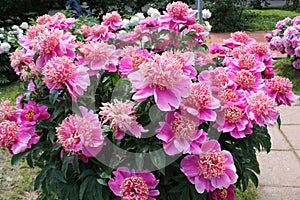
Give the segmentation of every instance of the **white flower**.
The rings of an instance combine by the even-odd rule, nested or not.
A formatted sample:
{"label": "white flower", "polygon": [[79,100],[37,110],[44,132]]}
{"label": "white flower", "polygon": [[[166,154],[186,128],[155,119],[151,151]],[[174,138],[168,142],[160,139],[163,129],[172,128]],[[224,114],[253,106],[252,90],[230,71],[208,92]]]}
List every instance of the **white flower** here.
{"label": "white flower", "polygon": [[208,21],[204,21],[204,24],[203,25],[204,29],[208,31],[209,32],[210,32],[212,27]]}
{"label": "white flower", "polygon": [[8,36],[7,40],[9,41],[7,42],[13,42],[14,41],[14,37]]}
{"label": "white flower", "polygon": [[0,39],[4,39],[4,35],[2,34],[0,34]]}
{"label": "white flower", "polygon": [[148,15],[154,18],[159,18],[160,16],[160,12],[158,10],[151,7],[150,7],[147,12]]}
{"label": "white flower", "polygon": [[3,43],[1,43],[0,49],[2,50],[0,51],[7,52],[10,50],[11,46],[9,43],[5,42]]}
{"label": "white flower", "polygon": [[130,21],[127,19],[123,19],[122,22],[123,22],[123,26],[124,28],[128,28]]}
{"label": "white flower", "polygon": [[138,25],[140,20],[139,19],[137,16],[132,16],[130,20],[130,25],[134,26]]}
{"label": "white flower", "polygon": [[136,13],[135,16],[139,18],[139,21],[145,19],[144,14],[142,13]]}
{"label": "white flower", "polygon": [[122,30],[118,32],[118,34],[120,37],[126,35],[128,33],[124,30]]}
{"label": "white flower", "polygon": [[16,30],[20,28],[16,25],[13,25],[11,28],[14,30]]}
{"label": "white flower", "polygon": [[202,11],[202,15],[203,19],[207,19],[211,17],[212,13],[207,9],[203,9]]}
{"label": "white flower", "polygon": [[2,33],[4,31],[4,27],[1,27],[0,30]]}
{"label": "white flower", "polygon": [[23,29],[28,29],[29,26],[27,22],[24,22],[19,26]]}

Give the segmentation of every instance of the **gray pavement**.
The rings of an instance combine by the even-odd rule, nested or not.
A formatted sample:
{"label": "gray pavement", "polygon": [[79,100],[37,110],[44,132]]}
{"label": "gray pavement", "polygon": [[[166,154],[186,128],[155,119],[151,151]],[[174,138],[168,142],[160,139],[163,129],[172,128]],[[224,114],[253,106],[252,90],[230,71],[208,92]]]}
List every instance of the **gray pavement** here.
{"label": "gray pavement", "polygon": [[280,106],[280,111],[282,122],[280,129],[277,124],[273,127],[269,128],[272,144],[271,152],[268,154],[265,152],[258,153],[258,159],[261,171],[259,178],[259,184],[258,191],[260,200],[300,200],[300,104],[298,99],[296,104],[291,107],[285,106]]}

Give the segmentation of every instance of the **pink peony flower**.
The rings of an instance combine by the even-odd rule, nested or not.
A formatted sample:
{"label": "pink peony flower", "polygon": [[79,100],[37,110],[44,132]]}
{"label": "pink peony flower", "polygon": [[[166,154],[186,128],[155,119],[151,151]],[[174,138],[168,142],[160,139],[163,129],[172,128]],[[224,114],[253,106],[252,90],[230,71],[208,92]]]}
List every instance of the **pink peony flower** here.
{"label": "pink peony flower", "polygon": [[163,145],[165,152],[169,155],[173,155],[181,153],[191,153],[196,154],[200,152],[200,144],[204,142],[206,138],[207,133],[202,130],[196,130],[197,123],[188,117],[180,114],[176,112],[168,112],[166,116],[165,122],[160,122],[160,129],[157,130],[157,138],[163,141]]}
{"label": "pink peony flower", "polygon": [[218,189],[214,190],[213,192],[209,193],[209,199],[214,200],[232,200],[236,199],[234,197],[234,185],[230,185],[228,188]]}
{"label": "pink peony flower", "polygon": [[147,132],[136,120],[134,104],[133,103],[129,101],[123,102],[119,101],[115,98],[113,104],[109,103],[103,103],[103,107],[100,107],[100,110],[99,115],[101,116],[102,122],[103,123],[110,122],[110,127],[115,131],[115,135],[116,139],[121,139],[125,136],[125,132],[128,131],[133,134],[136,138],[141,138],[141,133],[143,132]]}
{"label": "pink peony flower", "polygon": [[119,12],[114,11],[110,13],[106,13],[103,17],[103,25],[107,26],[111,32],[113,30],[122,28],[123,24],[121,17],[118,13]]}
{"label": "pink peony flower", "polygon": [[197,155],[189,155],[182,159],[181,164],[181,170],[187,177],[190,182],[195,185],[195,187],[198,193],[202,194],[205,190],[210,192],[216,189],[220,189],[227,188],[236,182],[238,177],[236,173],[236,167],[235,167],[232,155],[226,150],[221,151],[220,144],[215,140],[210,140],[202,144],[201,148],[202,152]]}
{"label": "pink peony flower", "polygon": [[39,141],[40,137],[35,133],[35,128],[33,127],[22,127],[18,126],[16,122],[12,121],[5,120],[1,122],[0,123],[0,147],[5,148],[5,147],[9,149],[13,154],[17,154],[23,152],[28,148],[31,148],[31,144],[35,144]]}
{"label": "pink peony flower", "polygon": [[229,132],[232,137],[237,138],[242,138],[246,137],[247,134],[252,134],[252,131],[253,132],[251,128],[253,127],[251,121],[245,113],[245,106],[246,106],[245,102],[241,101],[242,102],[234,102],[236,103],[229,102],[225,105],[223,107],[218,113],[218,116],[214,126],[219,131],[224,133]]}
{"label": "pink peony flower", "polygon": [[99,25],[97,24],[90,28],[91,33],[90,31],[90,36],[86,38],[86,41],[106,41],[110,38],[114,36],[113,35],[111,32],[110,33],[108,27],[104,25]]}
{"label": "pink peony flower", "polygon": [[132,84],[134,94],[133,99],[140,102],[145,100],[150,96],[154,95],[154,99],[159,109],[163,111],[170,111],[179,107],[181,101],[181,97],[187,97],[190,92],[189,88],[191,84],[191,78],[185,75],[183,70],[182,65],[178,65],[170,62],[162,56],[157,54],[140,65],[138,70],[128,75],[128,77]]}
{"label": "pink peony flower", "polygon": [[293,67],[296,69],[300,69],[300,59],[296,59],[298,60],[293,61]]}
{"label": "pink peony flower", "polygon": [[142,50],[138,49],[133,52],[127,55],[120,60],[119,65],[119,74],[123,75],[127,75],[133,72],[138,70],[140,65],[144,62],[145,62],[147,58],[151,57],[154,54],[150,54],[146,49]]}
{"label": "pink peony flower", "polygon": [[64,56],[62,57],[55,57],[48,61],[45,66],[43,72],[44,77],[44,81],[48,89],[52,92],[57,89],[61,89],[64,84],[71,97],[73,101],[77,101],[77,95],[83,95],[85,91],[90,84],[90,81],[88,73],[88,68],[81,66],[76,66],[73,62],[69,57]]}
{"label": "pink peony flower", "polygon": [[88,111],[88,109],[84,107],[80,106],[79,109],[81,113],[81,116],[77,114],[71,115],[64,119],[60,126],[56,128],[56,132],[58,140],[57,141],[64,149],[72,154],[77,153],[79,156],[82,155],[86,157],[96,157],[97,155],[102,149],[105,144],[103,135],[102,134],[101,123],[99,122],[98,115],[93,113],[93,111]]}
{"label": "pink peony flower", "polygon": [[245,109],[245,111],[250,120],[254,120],[259,126],[272,125],[273,121],[277,120],[277,119],[279,115],[279,111],[276,103],[274,98],[269,97],[267,94],[262,91],[258,91],[257,93],[251,92],[246,95],[246,99],[248,104]]}
{"label": "pink peony flower", "polygon": [[122,200],[129,200],[133,199],[138,200],[136,199],[143,200],[155,200],[155,198],[154,197],[159,195],[160,194],[158,190],[155,190],[155,188],[158,184],[160,180],[156,180],[154,175],[150,172],[145,170],[146,171],[141,171],[141,172],[133,170],[131,172],[128,168],[122,167],[120,167],[115,171],[112,173],[116,176],[115,177],[109,180],[108,185],[109,187],[115,195],[121,197]]}
{"label": "pink peony flower", "polygon": [[157,18],[149,17],[148,17],[144,19],[139,22],[140,26],[142,30],[149,30],[153,31],[158,29],[159,27],[159,22]]}
{"label": "pink peony flower", "polygon": [[273,36],[272,35],[271,33],[267,33],[264,37],[267,42],[270,42],[271,41]]}
{"label": "pink peony flower", "polygon": [[45,120],[50,118],[50,114],[47,112],[48,108],[47,106],[43,105],[37,105],[37,103],[33,101],[29,101],[27,105],[25,105],[24,109],[21,111],[20,116],[21,121],[23,126],[28,127],[33,126],[35,125],[37,120],[42,121],[40,120]]}
{"label": "pink peony flower", "polygon": [[121,54],[121,50],[117,50],[115,46],[113,45],[109,45],[103,42],[90,42],[80,48],[80,50],[83,54],[84,55],[83,60],[83,65],[87,65],[89,69],[87,73],[91,76],[98,74],[101,70],[106,70],[110,72],[114,72],[117,71],[116,65],[117,66],[119,62],[118,58]]}
{"label": "pink peony flower", "polygon": [[197,19],[193,16],[195,15],[197,11],[193,10],[189,10],[189,9],[188,5],[180,1],[176,1],[178,2],[169,3],[167,6],[167,14],[163,15],[160,16],[159,21],[161,23],[161,27],[168,28],[166,29],[177,31],[179,30],[179,25],[187,25],[187,26],[195,24],[196,20]]}
{"label": "pink peony flower", "polygon": [[199,82],[197,83],[193,83],[191,86],[191,93],[187,98],[187,99],[182,102],[181,109],[182,109],[192,117],[200,123],[205,120],[208,121],[212,121],[216,120],[217,113],[216,115],[215,109],[219,108],[220,104],[220,103],[217,98],[216,98],[212,95],[211,91],[207,85],[203,82]]}
{"label": "pink peony flower", "polygon": [[234,48],[234,47],[246,45],[251,43],[255,41],[253,38],[248,38],[250,37],[246,34],[248,33],[238,31],[238,32],[231,33],[231,38],[229,39],[224,40],[225,45],[230,48]]}
{"label": "pink peony flower", "polygon": [[249,91],[259,91],[263,86],[263,80],[261,74],[261,73],[256,72],[252,72],[248,70],[242,69],[242,70],[235,72],[235,75],[234,80],[238,87],[238,89],[241,89]]}
{"label": "pink peony flower", "polygon": [[14,108],[11,104],[11,102],[7,100],[8,101],[5,101],[1,102],[0,107],[0,122],[4,121],[5,120],[13,120],[15,117],[15,113]]}
{"label": "pink peony flower", "polygon": [[292,88],[293,86],[290,80],[289,79],[277,76],[275,76],[275,77],[269,80],[266,80],[266,83],[265,90],[270,97],[275,98],[278,105],[287,105],[291,106],[291,104],[296,100],[294,99],[299,98],[292,92]]}
{"label": "pink peony flower", "polygon": [[205,41],[204,37],[208,36],[209,34],[209,32],[205,31],[202,25],[200,24],[194,24],[188,27],[188,29],[189,32],[196,32],[192,35],[194,36],[196,41],[200,44],[203,44]]}

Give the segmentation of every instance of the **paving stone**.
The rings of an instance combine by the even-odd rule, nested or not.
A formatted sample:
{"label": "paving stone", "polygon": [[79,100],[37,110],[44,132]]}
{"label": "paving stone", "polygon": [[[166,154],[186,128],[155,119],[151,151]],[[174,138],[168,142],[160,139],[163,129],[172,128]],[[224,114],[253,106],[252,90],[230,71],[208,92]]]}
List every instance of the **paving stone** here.
{"label": "paving stone", "polygon": [[261,185],[284,186],[289,186],[300,187],[300,163],[298,159],[292,151],[277,151],[273,150],[268,154],[265,152],[261,152],[257,154],[258,160],[260,164],[261,174],[260,172],[259,180]]}
{"label": "paving stone", "polygon": [[299,199],[300,195],[300,186],[296,188],[292,187],[277,187],[263,186],[259,186],[258,189],[258,193],[260,200],[295,200]]}
{"label": "paving stone", "polygon": [[283,132],[287,137],[289,141],[292,145],[294,149],[299,150],[300,150],[300,125],[283,125],[282,124],[281,129]]}
{"label": "paving stone", "polygon": [[278,128],[279,127],[274,126],[274,127],[267,128],[269,129],[269,133],[271,137],[271,141],[272,145],[271,149],[282,150],[289,150],[291,149],[289,144],[287,142]]}
{"label": "paving stone", "polygon": [[300,106],[294,106],[290,107],[286,106],[280,106],[280,113],[282,125],[287,124],[299,124],[300,126]]}

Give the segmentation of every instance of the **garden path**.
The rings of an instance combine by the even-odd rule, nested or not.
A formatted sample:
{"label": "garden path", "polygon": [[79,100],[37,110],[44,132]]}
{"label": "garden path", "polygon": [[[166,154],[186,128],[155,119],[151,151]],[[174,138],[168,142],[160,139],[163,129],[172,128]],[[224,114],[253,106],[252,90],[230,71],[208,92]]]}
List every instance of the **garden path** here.
{"label": "garden path", "polygon": [[[262,152],[258,153],[258,159],[261,171],[259,178],[259,183],[258,192],[260,200],[300,200],[300,102],[298,98],[296,103],[291,107],[281,105],[280,109],[281,119],[282,123],[280,129],[277,124],[273,128],[269,128],[271,137],[272,147],[270,153]],[[230,38],[230,33],[211,33],[208,43],[209,47],[213,43],[223,44],[223,40]],[[255,32],[246,32],[250,37],[256,39],[256,41],[267,44],[264,39],[264,36],[268,31],[257,31]],[[282,57],[286,55],[275,52],[277,57]]]}

